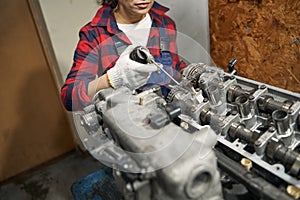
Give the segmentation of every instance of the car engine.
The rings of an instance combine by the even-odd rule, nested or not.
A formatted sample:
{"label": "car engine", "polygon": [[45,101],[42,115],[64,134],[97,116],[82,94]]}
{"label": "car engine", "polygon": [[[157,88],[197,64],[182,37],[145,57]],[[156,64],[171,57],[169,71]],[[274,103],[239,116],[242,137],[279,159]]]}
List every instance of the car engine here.
{"label": "car engine", "polygon": [[86,130],[81,139],[85,147],[90,153],[94,157],[104,164],[114,169],[115,179],[126,200],[175,199],[181,200],[222,199],[300,199],[300,94],[295,93],[251,80],[224,71],[219,68],[200,63],[195,63],[188,66],[183,72],[183,77],[178,85],[168,86],[169,92],[167,97],[162,96],[161,87],[153,85],[139,93],[131,91],[124,87],[116,90],[108,89],[99,91],[95,96],[92,104],[85,108],[81,116],[81,124]]}

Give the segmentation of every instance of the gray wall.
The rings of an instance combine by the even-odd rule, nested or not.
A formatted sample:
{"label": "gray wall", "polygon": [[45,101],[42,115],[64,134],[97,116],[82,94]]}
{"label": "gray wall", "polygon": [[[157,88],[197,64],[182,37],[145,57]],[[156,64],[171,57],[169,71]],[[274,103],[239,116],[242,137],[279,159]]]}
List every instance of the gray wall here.
{"label": "gray wall", "polygon": [[[92,19],[96,12],[99,6],[95,2],[95,0],[39,0],[49,33],[51,40],[63,79],[65,79],[72,63],[73,54],[78,40],[78,33],[80,28]],[[208,5],[207,0],[191,0],[185,1],[163,0],[158,0],[158,2],[172,9],[167,13],[177,22],[178,36],[179,54],[184,58],[190,62],[209,62],[209,44]]]}
{"label": "gray wall", "polygon": [[210,47],[209,36],[209,21],[208,4],[208,0],[176,0],[158,0],[161,4],[165,5],[171,9],[167,14],[173,18],[177,25],[178,35],[177,39],[179,48],[179,54],[190,62],[201,62],[208,63],[210,62],[209,51]]}

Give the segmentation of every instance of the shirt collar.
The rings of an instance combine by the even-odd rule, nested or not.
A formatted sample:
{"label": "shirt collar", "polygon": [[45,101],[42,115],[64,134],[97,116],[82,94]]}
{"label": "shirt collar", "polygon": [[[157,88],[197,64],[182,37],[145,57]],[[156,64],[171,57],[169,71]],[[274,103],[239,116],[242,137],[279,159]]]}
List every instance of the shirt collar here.
{"label": "shirt collar", "polygon": [[[113,29],[117,27],[116,26],[115,18],[112,11],[114,10],[110,7],[111,6],[105,5],[98,10],[94,18],[92,19],[91,26],[105,26],[109,27]],[[150,15],[152,19],[158,22],[159,25],[160,23],[161,25],[162,21],[160,16],[167,12],[170,9],[168,8],[163,6],[156,2],[155,1],[152,7],[149,12]]]}

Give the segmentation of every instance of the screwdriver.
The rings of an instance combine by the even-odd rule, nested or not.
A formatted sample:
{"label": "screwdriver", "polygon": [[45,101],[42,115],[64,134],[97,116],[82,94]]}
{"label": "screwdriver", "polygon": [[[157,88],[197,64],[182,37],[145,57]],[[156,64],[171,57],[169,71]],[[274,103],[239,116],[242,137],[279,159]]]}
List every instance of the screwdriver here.
{"label": "screwdriver", "polygon": [[151,54],[149,50],[145,47],[141,46],[136,46],[130,54],[130,59],[131,59],[137,62],[144,64],[153,64],[159,68],[159,70],[160,70],[169,77],[172,81],[178,85],[180,84],[164,69],[162,64],[157,63],[154,58]]}

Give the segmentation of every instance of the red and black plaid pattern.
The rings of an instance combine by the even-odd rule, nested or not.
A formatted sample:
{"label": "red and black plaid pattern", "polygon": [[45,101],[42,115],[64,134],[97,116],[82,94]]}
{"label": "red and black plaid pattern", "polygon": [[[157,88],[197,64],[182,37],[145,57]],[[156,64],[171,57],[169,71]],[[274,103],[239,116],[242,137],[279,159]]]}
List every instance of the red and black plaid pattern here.
{"label": "red and black plaid pattern", "polygon": [[[61,98],[66,109],[70,111],[80,110],[89,104],[91,100],[87,95],[88,86],[89,82],[102,75],[109,69],[114,66],[116,61],[119,57],[115,44],[115,41],[120,41],[127,45],[132,44],[127,37],[122,31],[118,29],[112,10],[109,6],[102,6],[97,12],[93,20],[82,28],[81,29],[79,35],[80,39],[74,54],[74,61],[71,69],[61,90]],[[155,2],[149,12],[153,22],[148,41],[147,47],[155,58],[160,58],[160,33],[159,28],[163,28],[170,41],[170,49],[171,57],[173,61],[173,65],[178,71],[186,66],[185,62],[180,62],[177,54],[176,35],[176,26],[173,20],[165,14],[169,9]],[[113,37],[117,37],[114,40]]]}

